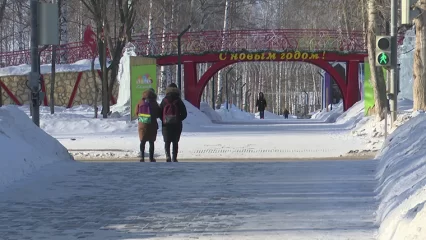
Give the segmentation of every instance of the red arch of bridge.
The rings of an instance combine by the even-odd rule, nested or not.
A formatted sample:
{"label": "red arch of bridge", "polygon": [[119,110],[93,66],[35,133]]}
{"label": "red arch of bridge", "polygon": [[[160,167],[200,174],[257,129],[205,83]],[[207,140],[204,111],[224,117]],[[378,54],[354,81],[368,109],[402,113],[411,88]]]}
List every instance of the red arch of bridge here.
{"label": "red arch of bridge", "polygon": [[[281,53],[276,53],[277,57],[268,59],[266,56],[270,53],[266,52],[264,55],[260,54],[260,58],[248,60],[247,58],[237,58],[238,54],[231,57],[233,54],[219,53],[192,56],[190,55],[182,56],[182,62],[184,66],[184,83],[185,99],[195,106],[199,108],[203,90],[212,77],[220,70],[234,63],[252,61],[295,61],[313,64],[321,68],[331,75],[336,82],[342,93],[344,102],[344,110],[346,110],[355,104],[360,98],[360,92],[358,80],[359,76],[359,63],[362,63],[367,55],[358,53],[346,54],[345,55],[332,52],[327,52],[319,53],[317,58],[295,59],[283,59],[280,57]],[[332,66],[329,62],[342,62],[346,63],[346,79],[341,76]],[[169,56],[157,59],[157,65],[168,65],[177,64],[177,56]],[[197,75],[197,63],[214,63],[199,79]],[[308,54],[312,57],[312,52]]]}

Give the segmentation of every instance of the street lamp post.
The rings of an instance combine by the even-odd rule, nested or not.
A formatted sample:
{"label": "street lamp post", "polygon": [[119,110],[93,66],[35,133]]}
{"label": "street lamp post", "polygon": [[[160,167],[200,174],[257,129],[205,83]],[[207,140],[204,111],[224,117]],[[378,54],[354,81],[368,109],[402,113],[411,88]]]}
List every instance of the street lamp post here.
{"label": "street lamp post", "polygon": [[226,110],[228,110],[229,95],[228,92],[228,75],[233,69],[233,67],[232,67],[226,72],[225,77],[225,86],[226,102],[225,107],[226,105]]}
{"label": "street lamp post", "polygon": [[189,26],[181,32],[178,36],[178,84],[177,84],[179,89],[183,89],[181,87],[181,37],[190,29],[191,25],[187,25]]}

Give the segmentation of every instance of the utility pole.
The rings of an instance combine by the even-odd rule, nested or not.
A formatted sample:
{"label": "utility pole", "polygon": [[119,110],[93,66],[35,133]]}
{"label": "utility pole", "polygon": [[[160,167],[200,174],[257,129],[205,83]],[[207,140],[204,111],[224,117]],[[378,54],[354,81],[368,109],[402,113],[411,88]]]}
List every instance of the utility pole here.
{"label": "utility pole", "polygon": [[39,66],[38,43],[39,34],[38,27],[38,0],[31,0],[30,4],[31,16],[31,71],[29,75],[29,85],[31,92],[31,97],[32,119],[34,123],[38,126],[40,126],[40,108],[39,110],[40,102],[40,95],[39,97],[40,90],[40,86],[39,82],[40,78]]}
{"label": "utility pole", "polygon": [[391,80],[390,87],[390,94],[389,94],[391,117],[391,126],[395,123],[397,116],[397,85],[399,81],[398,65],[397,60],[398,62],[397,51],[397,23],[398,15],[397,0],[391,0],[391,53],[391,57],[390,82]]}
{"label": "utility pole", "polygon": [[177,84],[179,89],[181,90],[181,80],[182,76],[181,71],[181,37],[190,29],[191,25],[187,25],[189,26],[181,32],[178,36],[178,84]]}

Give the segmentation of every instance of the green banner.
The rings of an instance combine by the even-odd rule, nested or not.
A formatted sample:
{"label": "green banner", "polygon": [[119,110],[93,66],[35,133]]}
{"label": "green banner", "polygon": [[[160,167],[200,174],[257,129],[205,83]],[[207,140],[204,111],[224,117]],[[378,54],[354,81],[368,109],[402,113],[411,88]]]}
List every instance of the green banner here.
{"label": "green banner", "polygon": [[[371,78],[370,66],[367,60],[364,63],[364,85],[363,83],[364,89],[364,112],[366,116],[367,116],[370,110],[370,109],[374,107],[375,103],[374,91],[370,80]],[[381,68],[383,69],[383,73],[384,79],[382,80],[386,82],[386,80],[387,72],[385,68]]]}
{"label": "green banner", "polygon": [[131,83],[130,87],[131,93],[130,100],[131,98],[131,121],[137,118],[135,111],[135,107],[142,97],[142,93],[146,90],[153,88],[155,91],[157,88],[157,66],[154,64],[147,65],[142,65],[130,66],[131,79]]}

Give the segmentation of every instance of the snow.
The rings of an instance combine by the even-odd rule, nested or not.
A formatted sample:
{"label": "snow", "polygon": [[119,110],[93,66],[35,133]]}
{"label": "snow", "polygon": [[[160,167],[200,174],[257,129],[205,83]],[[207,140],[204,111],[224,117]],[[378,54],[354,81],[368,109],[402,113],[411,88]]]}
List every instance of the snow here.
{"label": "snow", "polygon": [[200,105],[200,111],[204,113],[211,121],[216,122],[221,122],[222,120],[222,119],[221,115],[212,108],[209,104],[205,102],[201,102]]}
{"label": "snow", "polygon": [[[71,64],[55,64],[55,72],[76,72],[91,71],[91,60],[81,60]],[[0,69],[0,76],[6,76],[27,75],[31,70],[31,65],[27,64],[21,64],[21,65],[5,67]],[[40,66],[40,74],[47,74],[51,73],[51,64],[44,64]],[[95,69],[98,70],[100,69],[100,64],[98,59],[95,59]]]}
{"label": "snow", "polygon": [[311,119],[321,120],[327,122],[335,122],[338,117],[343,113],[343,102],[341,102],[337,104],[330,104],[329,109],[331,110],[327,111],[326,109],[322,109],[317,111],[312,114]]}
{"label": "snow", "polygon": [[238,108],[233,104],[229,104],[228,108],[227,110],[224,104],[222,104],[220,109],[217,109],[216,112],[221,116],[222,120],[223,121],[227,122],[232,121],[243,121],[252,120],[255,118],[254,114],[246,112]]}
{"label": "snow", "polygon": [[[337,157],[344,156],[354,149],[365,149],[365,140],[360,140],[355,137],[348,136],[347,130],[354,127],[356,118],[350,118],[353,114],[351,111],[347,113],[348,119],[341,121],[338,125],[319,120],[301,119],[285,119],[271,114],[269,119],[260,120],[255,118],[253,114],[244,112],[232,106],[227,112],[224,108],[215,111],[204,103],[201,111],[184,100],[188,113],[188,117],[184,122],[184,129],[180,147],[179,158],[184,159],[228,159],[237,156],[244,158],[268,158],[272,159],[285,158],[306,158]],[[93,119],[93,108],[88,106],[80,106],[69,109],[57,108],[54,115],[48,114],[49,109],[42,106],[41,126],[45,131],[59,139],[70,151],[77,158],[103,159],[118,158],[136,158],[139,153],[139,142],[137,138],[137,123],[129,120],[126,114],[106,119]],[[160,160],[166,158],[162,150],[156,152],[156,158]],[[161,127],[160,125],[157,144],[162,144]],[[21,107],[22,110],[29,114],[29,107]],[[306,140],[307,135],[311,139],[308,148]],[[217,124],[219,117],[223,120],[222,124]],[[292,139],[287,142],[283,145],[283,139]],[[159,96],[159,103],[163,96]],[[327,134],[323,134],[325,129]]]}
{"label": "snow", "polygon": [[415,31],[414,27],[407,31],[405,35],[403,43],[399,48],[399,52],[400,74],[400,90],[399,97],[405,98],[409,100],[413,100],[413,71],[414,57],[415,37]]}
{"label": "snow", "polygon": [[[386,120],[378,121],[374,117],[370,117],[366,116],[359,119],[359,124],[351,131],[352,135],[358,138],[364,138],[367,142],[366,149],[369,149],[373,151],[377,151],[380,150],[383,144],[385,135],[385,124]],[[412,118],[412,111],[413,101],[406,99],[398,99],[398,111],[397,118],[393,127],[391,127],[391,119],[389,113],[387,116],[387,132],[388,134],[392,133],[395,129],[403,124]],[[362,109],[360,109],[360,116],[363,116]]]}
{"label": "snow", "polygon": [[43,166],[54,162],[72,160],[72,158],[66,149],[56,140],[32,123],[28,116],[17,108],[13,106],[5,106],[0,108],[0,150],[1,154],[0,167],[0,189],[5,187],[13,182],[21,179],[39,169]]}
{"label": "snow", "polygon": [[426,210],[424,206],[426,202],[426,149],[425,145],[426,139],[424,132],[426,128],[426,114],[416,112],[411,115],[412,118],[396,129],[387,139],[380,153],[377,157],[379,161],[377,177],[379,183],[377,191],[380,202],[377,213],[377,220],[381,225],[379,231],[379,240],[403,239],[405,240],[426,239],[426,230],[425,226],[426,218]]}
{"label": "snow", "polygon": [[[165,165],[132,164],[84,164],[73,161],[68,151],[77,158],[93,160],[123,160],[137,157],[139,144],[136,128],[137,123],[128,119],[128,93],[125,78],[120,79],[121,95],[115,116],[107,119],[94,119],[92,106],[77,106],[70,109],[55,107],[56,114],[50,115],[47,107],[41,107],[41,130],[30,121],[28,106],[17,107],[11,106],[0,107],[0,189],[4,188],[6,193],[0,195],[0,227],[0,236],[7,234],[26,234],[37,239],[46,239],[47,234],[54,234],[57,226],[63,230],[71,227],[58,209],[63,209],[73,220],[90,211],[93,222],[98,221],[111,231],[94,231],[90,233],[101,237],[122,238],[124,233],[134,234],[128,237],[141,237],[141,233],[164,239],[224,239],[217,232],[233,231],[226,239],[344,239],[413,240],[426,239],[426,210],[424,206],[426,202],[426,113],[412,111],[412,71],[410,58],[407,53],[401,60],[401,98],[398,102],[398,118],[394,125],[390,127],[390,116],[387,122],[364,116],[364,102],[360,101],[344,113],[342,103],[333,106],[333,111],[316,111],[310,119],[286,119],[266,111],[264,120],[258,120],[258,114],[247,113],[231,105],[229,110],[224,109],[212,110],[207,103],[201,103],[201,111],[184,100],[188,113],[180,146],[179,159],[204,161],[217,160],[227,161],[231,159],[264,161],[293,160],[293,162],[276,163],[217,163]],[[154,236],[159,231],[155,224],[146,226],[146,230],[137,229],[139,215],[161,225],[164,232],[181,230],[183,224],[194,233]],[[0,76],[28,73],[30,66],[23,65],[0,69]],[[59,71],[81,71],[89,66],[87,59],[71,65],[58,66]],[[39,232],[35,236],[30,230],[11,232],[6,229],[27,224],[42,223],[44,228],[34,225]],[[379,151],[373,160],[349,160],[349,153],[358,153]],[[213,218],[224,224],[207,230],[205,223]],[[305,161],[310,159],[343,157],[347,160],[319,161]],[[165,158],[161,147],[157,147],[156,158],[162,162]],[[414,39],[407,37],[402,48],[411,48]],[[196,208],[185,205],[189,198],[199,211],[184,212]],[[140,206],[140,191],[149,201]],[[110,207],[119,202],[123,204],[118,212]],[[95,216],[101,205],[103,216]],[[162,143],[159,128],[157,145]],[[41,72],[51,71],[46,64]],[[64,200],[72,200],[72,204],[64,204]],[[31,223],[26,222],[28,215],[32,217]],[[173,199],[172,205],[163,199]],[[73,228],[70,234],[79,235]],[[110,194],[113,189],[121,194]],[[125,74],[125,68],[121,68],[120,74]],[[150,184],[134,184],[145,181]],[[125,65],[126,57],[120,63]],[[389,135],[385,138],[385,128]],[[180,176],[176,182],[176,172]]]}
{"label": "snow", "polygon": [[136,56],[135,50],[135,46],[131,43],[127,43],[127,44],[123,51],[123,55],[120,60],[118,73],[117,76],[117,81],[119,84],[119,88],[117,102],[115,105],[111,106],[111,111],[116,114],[123,115],[123,113],[130,112],[131,90],[131,82],[130,75],[131,77],[130,68],[130,56]]}

